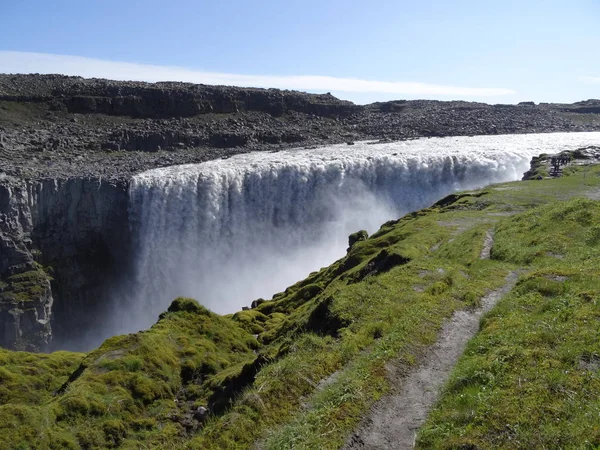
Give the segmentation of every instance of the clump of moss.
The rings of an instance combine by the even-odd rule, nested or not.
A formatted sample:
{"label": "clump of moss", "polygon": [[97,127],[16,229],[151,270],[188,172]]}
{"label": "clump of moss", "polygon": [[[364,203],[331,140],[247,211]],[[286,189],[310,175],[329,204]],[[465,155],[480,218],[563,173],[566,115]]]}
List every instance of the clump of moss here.
{"label": "clump of moss", "polygon": [[269,318],[268,316],[264,314],[257,310],[246,310],[235,313],[232,317],[233,320],[237,322],[240,326],[249,332],[253,334],[259,334],[265,331],[265,325]]}
{"label": "clump of moss", "polygon": [[364,241],[368,239],[368,232],[365,230],[361,230],[356,232],[349,235],[348,242],[348,251],[353,247],[355,243],[362,241]]}
{"label": "clump of moss", "polygon": [[103,429],[106,444],[111,448],[119,447],[127,435],[128,429],[125,423],[119,420],[112,419],[105,421],[102,425],[102,431]]}
{"label": "clump of moss", "polygon": [[41,405],[50,400],[52,396],[68,378],[70,374],[74,371],[84,358],[84,354],[61,351],[50,354],[36,354],[24,352],[9,351],[0,348],[0,404],[16,404]]}
{"label": "clump of moss", "polygon": [[4,303],[8,302],[12,302],[24,305],[32,301],[38,301],[49,289],[49,280],[51,279],[47,273],[40,268],[12,275],[6,278],[0,291],[0,301]]}
{"label": "clump of moss", "polygon": [[[185,393],[188,385],[196,386],[194,399],[205,403],[211,395],[216,403],[220,387],[210,380],[228,368],[246,364],[256,359],[254,351],[258,346],[256,339],[232,320],[212,313],[192,299],[179,298],[173,301],[168,311],[150,330],[136,334],[110,338],[98,349],[85,356],[81,355],[71,358],[62,352],[46,356],[22,354],[23,362],[44,358],[54,362],[62,356],[69,361],[62,378],[51,383],[48,394],[46,400],[40,407],[40,413],[48,415],[43,426],[51,430],[61,430],[82,446],[93,447],[120,447],[128,440],[138,440],[155,430],[156,438],[162,435],[158,431],[172,422],[172,418],[187,414],[187,402],[179,406],[173,401]],[[8,364],[0,372],[4,386],[24,386],[23,373],[9,370],[12,366]],[[0,355],[6,362],[18,359],[18,353],[1,351]],[[21,401],[17,395],[5,393],[4,398],[10,402]],[[89,435],[81,428],[88,427],[103,432]],[[32,393],[21,400],[31,404],[36,393]],[[20,372],[26,372],[25,367],[19,367]],[[183,412],[177,412],[185,405]]]}
{"label": "clump of moss", "polygon": [[168,312],[177,312],[181,311],[195,313],[200,313],[207,314],[208,310],[199,304],[196,300],[187,298],[176,298],[171,304],[168,308]]}

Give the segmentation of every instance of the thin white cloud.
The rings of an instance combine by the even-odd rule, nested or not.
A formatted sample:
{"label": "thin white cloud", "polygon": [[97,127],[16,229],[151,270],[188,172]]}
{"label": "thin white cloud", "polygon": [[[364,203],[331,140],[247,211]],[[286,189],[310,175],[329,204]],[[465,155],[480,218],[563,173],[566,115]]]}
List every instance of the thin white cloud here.
{"label": "thin white cloud", "polygon": [[588,76],[581,76],[577,78],[579,79],[579,81],[590,84],[600,84],[600,77]]}
{"label": "thin white cloud", "polygon": [[435,97],[439,96],[468,97],[490,97],[516,94],[515,90],[500,88],[484,88],[449,86],[414,82],[393,82],[331,77],[327,76],[285,76],[232,74],[200,71],[180,67],[164,66],[112,61],[74,56],[24,52],[0,51],[0,73],[53,73],[120,80],[135,80],[152,82],[163,81],[179,81],[204,84],[244,86],[301,90],[320,92],[332,91],[362,93],[379,93],[414,96]]}

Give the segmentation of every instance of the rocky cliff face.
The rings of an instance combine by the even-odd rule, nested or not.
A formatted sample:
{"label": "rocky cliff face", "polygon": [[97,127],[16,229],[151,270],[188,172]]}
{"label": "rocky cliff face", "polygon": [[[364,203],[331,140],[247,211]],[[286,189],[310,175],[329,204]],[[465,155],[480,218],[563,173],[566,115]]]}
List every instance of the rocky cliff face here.
{"label": "rocky cliff face", "polygon": [[17,349],[30,350],[44,349],[50,341],[51,337],[50,319],[53,302],[53,298],[50,286],[50,278],[36,259],[38,253],[31,242],[31,233],[33,229],[30,192],[25,182],[4,176],[0,185],[0,278],[0,337],[0,345]]}
{"label": "rocky cliff face", "polygon": [[125,182],[77,178],[27,181],[5,176],[0,187],[0,276],[3,281],[0,285],[0,345],[4,347],[32,350],[46,350],[53,339],[60,344],[83,334],[109,299],[108,285],[113,287],[120,274],[127,273],[126,257],[129,246],[127,214],[127,187]]}
{"label": "rocky cliff face", "polygon": [[197,115],[210,113],[223,114],[251,111],[268,113],[273,116],[280,116],[291,111],[328,117],[347,116],[361,108],[351,102],[340,100],[329,94],[309,94],[302,92],[273,89],[244,88],[224,86],[212,86],[187,83],[164,82],[156,83],[132,82],[122,82],[55,75],[7,75],[0,78],[0,93],[6,100],[33,102],[51,102],[54,110],[66,109],[70,113],[87,114],[91,113],[144,118],[192,117]]}

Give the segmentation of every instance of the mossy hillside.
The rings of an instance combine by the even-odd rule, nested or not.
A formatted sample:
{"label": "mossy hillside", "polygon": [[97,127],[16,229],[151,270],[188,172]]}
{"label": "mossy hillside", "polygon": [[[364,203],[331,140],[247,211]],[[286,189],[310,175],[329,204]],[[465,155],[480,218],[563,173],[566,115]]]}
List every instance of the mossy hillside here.
{"label": "mossy hillside", "polygon": [[[183,418],[196,405],[207,405],[214,392],[210,389],[212,377],[229,368],[253,362],[255,358],[254,350],[258,345],[255,339],[229,319],[213,314],[192,300],[178,298],[156,324],[148,331],[109,339],[98,349],[88,354],[63,382],[62,386],[56,386],[56,394],[52,400],[37,402],[40,406],[26,413],[16,403],[4,406],[5,425],[0,424],[0,436],[3,442],[22,444],[24,448],[51,448],[50,437],[60,434],[64,437],[60,448],[101,448],[127,446],[131,442],[144,442],[159,446],[167,442],[178,442],[187,432],[182,424]],[[50,438],[36,441],[28,438],[26,432],[32,429]],[[193,386],[192,402],[188,402],[188,388]]]}
{"label": "mossy hillside", "polygon": [[[257,441],[265,448],[339,448],[374,401],[389,390],[388,369],[391,362],[400,373],[416,363],[424,349],[436,340],[441,323],[457,309],[475,307],[483,294],[502,285],[509,270],[556,263],[557,258],[537,248],[531,260],[524,249],[516,249],[513,257],[508,244],[513,234],[525,233],[527,221],[519,222],[521,214],[537,215],[531,208],[555,203],[576,195],[596,195],[600,186],[597,168],[587,167],[573,170],[561,179],[508,183],[449,197],[431,207],[386,224],[369,239],[355,242],[345,257],[252,309],[225,318],[212,314],[191,300],[179,299],[152,329],[145,332],[109,339],[101,348],[88,355],[56,397],[38,406],[9,405],[3,417],[10,425],[0,429],[2,442],[22,444],[22,448],[50,448],[50,442],[58,442],[64,448],[165,448],[251,448]],[[487,234],[495,229],[496,239],[490,260],[480,258]],[[592,222],[573,234],[574,242],[596,239]],[[209,406],[208,420],[192,420],[189,413],[199,406]],[[540,240],[549,229],[539,227]]]}
{"label": "mossy hillside", "polygon": [[481,331],[470,343],[446,387],[442,398],[419,435],[419,448],[527,449],[532,448],[598,448],[600,444],[600,429],[597,424],[600,413],[600,339],[598,324],[600,317],[600,202],[586,199],[546,205],[503,222],[497,228],[493,258],[525,265],[529,269],[510,294],[483,319]]}
{"label": "mossy hillside", "polygon": [[[387,390],[383,364],[401,348],[405,349],[407,363],[415,362],[420,350],[435,339],[436,328],[454,308],[466,306],[487,289],[500,283],[506,270],[502,269],[494,276],[469,282],[470,272],[486,271],[485,264],[464,257],[463,229],[436,223],[444,211],[432,210],[388,223],[374,238],[356,243],[346,257],[251,310],[237,313],[231,318],[216,316],[189,300],[178,300],[154,327],[146,332],[112,338],[86,357],[56,397],[31,412],[20,426],[7,419],[13,425],[4,431],[7,442],[23,442],[33,448],[43,448],[48,442],[35,443],[28,439],[27,430],[52,436],[66,448],[121,447],[183,445],[191,436],[184,419],[191,407],[209,406],[213,415],[189,445],[212,448],[245,447],[265,435],[266,430],[293,419],[302,408],[303,401],[316,394],[319,381],[347,367],[358,367],[364,375],[357,390],[364,389],[365,397],[355,403],[337,430],[340,437],[359,419],[362,407]],[[450,263],[445,257],[435,258],[436,246],[442,251],[458,255],[473,266]],[[469,254],[476,258],[483,242],[468,238]],[[251,334],[257,334],[262,345],[253,353],[258,344]],[[460,248],[453,250],[452,238]],[[12,411],[18,418],[23,411]],[[487,220],[490,227],[496,219]]]}
{"label": "mossy hillside", "polygon": [[67,352],[57,352],[50,354],[39,354],[10,351],[0,348],[0,405],[10,404],[41,405],[49,401],[54,393],[68,378],[84,358],[84,354]]}
{"label": "mossy hillside", "polygon": [[[56,352],[48,355],[11,351],[0,349],[0,449],[31,448],[59,448],[63,440],[63,432],[48,426],[53,419],[52,413],[46,406],[55,393],[82,361],[85,355],[77,353],[65,352]],[[40,445],[40,435],[45,436]]]}

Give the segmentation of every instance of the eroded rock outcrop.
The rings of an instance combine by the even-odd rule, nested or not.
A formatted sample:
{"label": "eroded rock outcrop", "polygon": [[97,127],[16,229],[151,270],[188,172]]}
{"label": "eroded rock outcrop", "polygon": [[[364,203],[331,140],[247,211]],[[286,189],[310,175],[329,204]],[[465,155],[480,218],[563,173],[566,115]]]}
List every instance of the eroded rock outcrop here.
{"label": "eroded rock outcrop", "polygon": [[9,348],[32,350],[46,350],[53,338],[64,341],[88,328],[108,298],[107,286],[113,284],[118,275],[127,271],[125,264],[129,243],[127,220],[127,183],[97,179],[51,179],[35,181],[4,177],[0,185],[0,300],[0,345]]}
{"label": "eroded rock outcrop", "polygon": [[50,286],[50,278],[36,259],[40,252],[33,246],[31,239],[33,224],[31,212],[31,201],[26,183],[9,177],[3,177],[0,186],[0,280],[0,345],[11,348],[27,350],[37,350],[44,349],[50,341],[51,337],[50,319],[53,302],[53,298]]}

